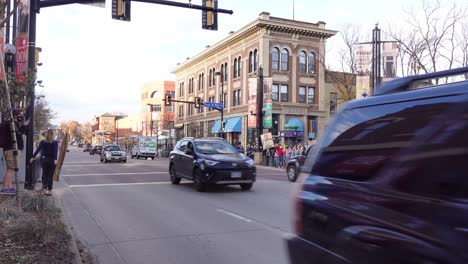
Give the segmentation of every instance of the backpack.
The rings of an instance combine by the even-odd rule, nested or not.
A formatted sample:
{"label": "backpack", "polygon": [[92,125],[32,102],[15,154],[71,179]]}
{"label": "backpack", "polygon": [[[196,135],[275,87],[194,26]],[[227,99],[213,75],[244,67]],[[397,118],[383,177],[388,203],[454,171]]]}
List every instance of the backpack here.
{"label": "backpack", "polygon": [[3,122],[1,123],[0,124],[0,148],[4,148],[4,146],[8,143],[8,139],[10,138],[9,132],[10,134],[9,122]]}

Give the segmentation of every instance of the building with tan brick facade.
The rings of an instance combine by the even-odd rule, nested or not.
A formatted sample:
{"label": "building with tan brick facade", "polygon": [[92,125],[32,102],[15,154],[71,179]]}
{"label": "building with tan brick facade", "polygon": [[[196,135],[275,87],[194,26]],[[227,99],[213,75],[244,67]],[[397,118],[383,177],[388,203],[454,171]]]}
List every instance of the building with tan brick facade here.
{"label": "building with tan brick facade", "polygon": [[[204,102],[224,102],[224,119],[226,123],[224,133],[220,134],[221,126],[220,112],[206,107],[195,109],[192,104],[175,103],[175,125],[177,138],[188,136],[198,137],[205,136],[222,136],[234,144],[238,142],[245,146],[254,143],[256,126],[249,126],[249,119],[256,118],[251,113],[249,107],[249,83],[255,83],[259,67],[263,68],[265,79],[271,78],[272,83],[264,97],[272,99],[272,126],[263,132],[270,131],[279,142],[286,144],[308,143],[309,140],[315,139],[328,121],[330,115],[328,98],[325,86],[325,69],[319,62],[319,58],[324,57],[326,40],[335,35],[336,31],[325,29],[325,22],[311,23],[273,17],[268,13],[262,12],[259,17],[236,32],[231,32],[226,38],[204,50],[195,56],[177,65],[173,71],[176,77],[175,99],[180,100],[193,101],[195,97],[201,97]],[[221,80],[225,94],[221,96]]]}

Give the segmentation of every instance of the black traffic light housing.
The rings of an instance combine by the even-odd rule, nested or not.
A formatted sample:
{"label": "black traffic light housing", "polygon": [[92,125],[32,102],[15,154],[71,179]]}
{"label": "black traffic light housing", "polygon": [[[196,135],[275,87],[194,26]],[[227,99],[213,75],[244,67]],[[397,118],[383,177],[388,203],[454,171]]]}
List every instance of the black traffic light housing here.
{"label": "black traffic light housing", "polygon": [[125,21],[130,21],[131,19],[131,0],[112,0],[112,18],[115,19]]}
{"label": "black traffic light housing", "polygon": [[167,106],[171,106],[171,94],[165,94],[164,105]]}
{"label": "black traffic light housing", "polygon": [[194,100],[194,107],[197,108],[201,108],[202,104],[202,100],[201,97],[195,97]]}
{"label": "black traffic light housing", "polygon": [[226,121],[222,121],[221,124],[221,130],[224,131],[226,123]]}

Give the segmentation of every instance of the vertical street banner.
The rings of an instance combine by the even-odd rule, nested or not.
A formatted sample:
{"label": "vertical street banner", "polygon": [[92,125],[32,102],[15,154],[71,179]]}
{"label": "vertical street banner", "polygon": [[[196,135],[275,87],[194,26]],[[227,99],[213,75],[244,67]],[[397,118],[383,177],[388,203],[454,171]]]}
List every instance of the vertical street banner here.
{"label": "vertical street banner", "polygon": [[264,113],[263,120],[263,127],[266,128],[272,128],[272,90],[273,78],[269,77],[268,78],[264,78],[264,84],[263,82],[264,90],[263,88],[264,94],[264,105],[263,109]]}
{"label": "vertical street banner", "polygon": [[248,122],[248,127],[253,127],[253,128],[257,127],[257,119],[256,115],[252,115],[251,113],[256,114],[257,110],[257,79],[258,78],[254,77],[248,79],[248,117],[249,115]]}
{"label": "vertical street banner", "polygon": [[[6,20],[6,12],[5,12],[7,4],[7,0],[0,0],[0,26],[1,24],[0,31],[0,51],[2,51],[3,53],[4,48],[5,32]],[[0,68],[0,80],[3,80],[3,74],[1,67]]]}
{"label": "vertical street banner", "polygon": [[20,82],[26,82],[27,78],[28,68],[28,62],[29,40],[29,10],[30,0],[21,0],[18,6],[18,32],[16,42],[16,80]]}

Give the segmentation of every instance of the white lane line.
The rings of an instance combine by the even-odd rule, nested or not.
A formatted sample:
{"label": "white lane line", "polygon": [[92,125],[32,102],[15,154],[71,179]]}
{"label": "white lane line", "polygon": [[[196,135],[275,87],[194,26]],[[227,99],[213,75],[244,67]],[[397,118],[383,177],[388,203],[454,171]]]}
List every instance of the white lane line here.
{"label": "white lane line", "polygon": [[61,176],[97,176],[110,175],[108,176],[117,175],[142,175],[161,174],[170,174],[167,172],[134,172],[130,173],[108,173],[90,174],[65,174]]}
{"label": "white lane line", "polygon": [[228,215],[247,222],[252,222],[253,220],[236,214],[232,212],[227,211],[223,209],[217,208],[217,211],[221,212]]}
{"label": "white lane line", "polygon": [[171,184],[171,182],[142,182],[138,183],[118,183],[100,184],[92,184],[74,185],[69,185],[70,188],[74,188],[91,187],[98,187],[117,186],[123,186],[142,185],[162,185]]}
{"label": "white lane line", "polygon": [[[171,182],[141,182],[137,183],[115,183],[95,184],[89,184],[73,185],[69,185],[70,188],[74,188],[93,187],[98,187],[117,186],[123,186],[142,185],[164,185],[171,184]],[[280,183],[285,181],[260,180],[262,181],[257,181],[257,183],[275,183],[277,182]],[[191,182],[189,181],[185,181],[180,183],[181,184],[191,184]]]}
{"label": "white lane line", "polygon": [[[72,164],[70,165],[66,163],[64,163],[64,167],[91,167],[100,166],[104,166],[104,164],[100,163],[89,163],[85,165],[86,164]],[[125,164],[116,164],[114,165],[118,165],[126,167],[139,166],[156,166],[161,164],[145,164],[127,163]]]}

